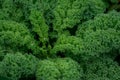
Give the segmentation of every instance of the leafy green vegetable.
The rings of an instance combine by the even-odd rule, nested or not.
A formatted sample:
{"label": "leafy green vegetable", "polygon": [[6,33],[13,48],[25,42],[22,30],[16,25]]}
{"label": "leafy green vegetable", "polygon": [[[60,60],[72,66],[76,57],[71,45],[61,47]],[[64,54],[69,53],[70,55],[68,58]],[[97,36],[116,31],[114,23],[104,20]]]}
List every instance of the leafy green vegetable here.
{"label": "leafy green vegetable", "polygon": [[120,4],[120,0],[0,0],[0,80],[4,79],[17,80],[119,80],[120,78],[119,74],[120,70]]}
{"label": "leafy green vegetable", "polygon": [[86,66],[85,71],[85,75],[84,80],[97,80],[95,79],[100,80],[114,80],[112,79],[116,80],[120,79],[120,75],[119,77],[120,72],[120,68],[117,63],[112,60],[112,59],[106,57],[100,58],[93,60],[93,59],[85,64],[88,66]]}
{"label": "leafy green vegetable", "polygon": [[30,51],[28,50],[32,50],[32,52],[33,52],[37,53],[35,52],[39,50],[35,50],[38,48],[39,49],[37,44],[30,33],[26,26],[23,24],[12,21],[0,20],[0,32],[1,30],[0,35],[0,45],[2,48],[2,49],[7,51],[8,52],[12,50],[13,51],[28,52]]}
{"label": "leafy green vegetable", "polygon": [[1,63],[0,61],[0,75],[9,79],[14,80],[18,80],[22,77],[29,77],[30,75],[34,75],[36,70],[36,65],[38,60],[33,56],[31,55],[23,55],[20,53],[11,54],[13,53],[10,54],[10,53],[6,55],[2,61]]}
{"label": "leafy green vegetable", "polygon": [[59,59],[49,60],[44,60],[39,62],[36,74],[37,80],[59,80],[57,79],[62,80],[74,80],[72,79],[76,80],[80,80],[80,79],[82,75],[82,69],[78,64],[78,63],[69,58],[62,59],[58,58]]}

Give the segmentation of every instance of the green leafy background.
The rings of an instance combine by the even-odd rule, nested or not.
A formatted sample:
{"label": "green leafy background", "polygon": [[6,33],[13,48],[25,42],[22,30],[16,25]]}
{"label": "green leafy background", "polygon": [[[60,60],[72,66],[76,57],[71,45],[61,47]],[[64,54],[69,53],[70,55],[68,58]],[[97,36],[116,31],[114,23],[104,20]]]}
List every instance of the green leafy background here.
{"label": "green leafy background", "polygon": [[120,80],[120,0],[0,0],[0,80]]}

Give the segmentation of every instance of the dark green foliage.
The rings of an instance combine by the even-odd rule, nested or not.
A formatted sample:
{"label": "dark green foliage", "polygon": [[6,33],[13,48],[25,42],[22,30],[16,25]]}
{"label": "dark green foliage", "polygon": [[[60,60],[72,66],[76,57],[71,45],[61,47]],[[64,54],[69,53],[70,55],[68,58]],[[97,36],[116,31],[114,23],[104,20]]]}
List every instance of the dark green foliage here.
{"label": "dark green foliage", "polygon": [[119,2],[119,0],[102,0],[110,4],[115,4]]}
{"label": "dark green foliage", "polygon": [[112,12],[108,14],[103,14],[96,16],[94,20],[90,20],[86,22],[79,26],[79,28],[76,34],[77,36],[82,38],[84,43],[83,42],[84,48],[82,49],[83,51],[81,53],[86,56],[85,54],[90,55],[98,55],[96,56],[101,55],[98,53],[108,53],[112,51],[113,49],[113,51],[118,49],[120,48],[119,43],[120,45],[120,27],[117,25],[120,24],[119,19],[120,21],[119,13],[115,12]]}
{"label": "dark green foliage", "polygon": [[0,20],[0,46],[1,46],[3,51],[5,50],[9,52],[10,51],[11,53],[11,49],[13,51],[18,51],[22,52],[20,51],[25,52],[29,52],[29,50],[32,50],[32,52],[37,53],[36,51],[40,50],[39,49],[36,42],[35,41],[32,37],[30,33],[29,32],[29,31],[25,25],[23,24],[18,23],[13,21]]}
{"label": "dark green foliage", "polygon": [[111,53],[109,52],[114,51],[110,54],[113,55],[115,55],[119,53],[114,53],[116,49],[117,51],[120,47],[120,32],[119,32],[114,29],[111,29],[111,28],[107,30],[99,30],[99,29],[95,31],[89,30],[84,33],[84,37],[82,38],[77,37],[73,36],[67,36],[63,35],[59,38],[58,39],[55,45],[51,51],[52,54],[59,55],[59,56],[62,55],[72,57],[74,57],[72,56],[76,57],[76,55],[79,57],[78,55],[80,55],[84,58],[88,58],[92,56],[98,56],[105,53]]}
{"label": "dark green foliage", "polygon": [[[119,49],[120,48],[119,43],[120,45],[120,36],[119,38],[120,33],[117,32],[113,29],[109,29],[107,30],[96,30],[95,32],[91,31],[87,31],[85,35],[84,36],[84,40],[83,38],[84,43],[83,44],[84,46],[81,52],[81,54],[86,56],[87,57],[86,55],[93,56],[99,56],[101,54],[108,53],[112,51],[113,49],[113,51]],[[115,54],[113,53],[115,52],[111,53],[111,54]]]}
{"label": "dark green foliage", "polygon": [[[30,21],[33,27],[32,30],[35,34],[36,33],[37,34],[33,36],[39,35],[38,36],[38,40],[40,45],[44,48],[46,48],[46,44],[47,44],[49,40],[48,37],[48,31],[49,27],[46,25],[45,20],[42,13],[38,11],[32,10],[30,16]],[[45,51],[46,50],[42,51],[45,52]]]}
{"label": "dark green foliage", "polygon": [[[50,26],[48,27],[52,27],[51,24],[53,24],[53,20],[54,16],[53,13],[55,6],[56,8],[57,2],[59,0],[36,0],[35,7],[38,9],[36,10],[40,10],[43,14],[44,18],[45,16],[45,22]],[[54,5],[53,6],[53,4],[54,4]]]}
{"label": "dark green foliage", "polygon": [[78,63],[69,58],[62,58],[64,59],[57,58],[59,59],[49,60],[44,60],[39,62],[36,75],[37,79],[38,80],[80,80],[81,76],[82,76],[82,70],[80,66],[79,67]]}
{"label": "dark green foliage", "polygon": [[116,62],[115,62],[111,59],[107,57],[103,57],[101,58],[94,59],[96,58],[94,58],[86,63],[85,72],[84,77],[85,75],[84,80],[119,80],[120,78],[119,73],[120,75],[120,68]]}
{"label": "dark green foliage", "polygon": [[8,20],[9,19],[10,20],[11,19],[15,21],[22,22],[28,19],[30,8],[33,7],[33,3],[32,5],[33,0],[23,0],[25,1],[21,0],[5,0],[1,1],[2,6],[1,4],[1,7],[0,16],[1,14],[0,19]]}
{"label": "dark green foliage", "polygon": [[111,28],[116,30],[119,31],[120,30],[120,26],[118,26],[120,23],[119,19],[120,21],[120,16],[119,12],[113,11],[112,11],[107,14],[100,14],[95,17],[94,20],[90,20],[86,22],[79,26],[77,31],[76,35],[81,37],[85,35],[83,34],[88,30],[90,30],[95,31],[100,29],[101,30],[106,30]]}
{"label": "dark green foliage", "polygon": [[1,63],[0,61],[0,74],[3,78],[4,77],[8,78],[12,80],[17,80],[21,78],[22,77],[29,77],[30,75],[33,76],[35,74],[36,68],[37,59],[33,56],[31,55],[22,55],[21,53],[17,53],[13,54],[10,53],[6,55],[2,61]]}
{"label": "dark green foliage", "polygon": [[102,0],[97,1],[95,0],[58,0],[58,1],[57,5],[58,4],[55,8],[54,15],[55,15],[54,26],[54,30],[55,30],[60,33],[62,33],[65,29],[69,28],[73,28],[77,23],[81,23],[82,22],[90,19],[94,17],[96,14],[104,12],[106,7],[102,1]]}
{"label": "dark green foliage", "polygon": [[[53,48],[51,51],[51,54],[55,54],[60,56],[61,55],[68,56],[72,56],[70,57],[80,54],[80,50],[79,49],[83,47],[83,44],[82,39],[78,38],[79,37],[71,36],[61,35],[58,39]],[[60,53],[60,54],[59,55],[59,53]]]}
{"label": "dark green foliage", "polygon": [[59,70],[61,74],[60,80],[80,80],[83,74],[83,72],[82,68],[78,63],[73,60],[69,58],[62,58],[64,59],[59,58],[55,60],[56,66]]}
{"label": "dark green foliage", "polygon": [[52,0],[1,0],[0,3],[1,4],[0,7],[0,19],[9,20],[13,20],[19,22],[24,22],[28,24],[29,26],[29,18],[31,10],[32,9],[36,10],[41,11],[46,19],[47,20],[45,20],[48,25],[52,23],[52,20],[54,16],[53,17],[53,12],[52,8],[53,10],[55,6],[55,3],[58,1],[54,0],[50,1]]}
{"label": "dark green foliage", "polygon": [[118,3],[120,1],[118,0],[109,0],[113,3]]}
{"label": "dark green foliage", "polygon": [[49,60],[42,60],[44,61],[40,61],[38,64],[37,70],[36,74],[37,80],[58,80],[60,77],[60,73],[58,69],[56,68],[55,63]]}
{"label": "dark green foliage", "polygon": [[4,79],[17,80],[119,80],[120,78],[119,73],[120,75],[120,4],[120,0],[0,0],[0,80]]}
{"label": "dark green foliage", "polygon": [[0,76],[0,80],[9,80],[11,79],[5,78]]}

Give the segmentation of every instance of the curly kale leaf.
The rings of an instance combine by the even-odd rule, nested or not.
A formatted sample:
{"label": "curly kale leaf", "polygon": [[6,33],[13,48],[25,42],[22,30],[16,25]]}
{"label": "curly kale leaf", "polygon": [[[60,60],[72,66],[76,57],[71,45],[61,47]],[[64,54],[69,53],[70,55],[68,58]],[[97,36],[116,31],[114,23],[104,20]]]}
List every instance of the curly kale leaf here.
{"label": "curly kale leaf", "polygon": [[9,53],[9,55],[8,53],[0,63],[0,76],[13,80],[18,80],[22,77],[26,77],[33,76],[35,74],[37,61],[38,61],[34,56],[30,55],[24,55],[21,53],[14,53],[16,54]]}
{"label": "curly kale leaf", "polygon": [[31,51],[35,53],[38,53],[40,49],[39,48],[37,43],[34,39],[25,25],[23,24],[12,21],[2,20],[0,20],[0,46],[1,46],[3,50],[7,50],[9,52],[11,50],[15,52],[17,51],[30,53],[32,53],[28,51]]}
{"label": "curly kale leaf", "polygon": [[119,65],[110,58],[106,57],[103,57],[99,58],[94,58],[89,61],[86,62],[86,67],[84,67],[85,71],[83,72],[85,72],[84,76],[84,80],[97,80],[95,79],[100,80],[114,80],[112,79],[116,80],[120,79],[120,75],[119,77],[120,71],[119,73],[120,68]]}
{"label": "curly kale leaf", "polygon": [[58,59],[53,59],[40,61],[38,65],[36,74],[37,80],[43,80],[41,79],[50,80],[59,80],[57,79],[62,80],[74,80],[72,79],[76,80],[80,80],[80,79],[82,75],[83,74],[82,69],[78,64],[78,63],[73,60],[69,58],[65,58],[61,59],[62,58],[56,58]]}
{"label": "curly kale leaf", "polygon": [[77,24],[90,19],[97,15],[97,14],[102,13],[105,11],[106,7],[104,4],[105,3],[101,0],[98,1],[94,0],[58,0],[57,5],[55,8],[54,13],[55,17],[54,21],[54,25],[53,29],[57,31],[58,33],[62,33],[64,29],[71,28],[72,28]]}

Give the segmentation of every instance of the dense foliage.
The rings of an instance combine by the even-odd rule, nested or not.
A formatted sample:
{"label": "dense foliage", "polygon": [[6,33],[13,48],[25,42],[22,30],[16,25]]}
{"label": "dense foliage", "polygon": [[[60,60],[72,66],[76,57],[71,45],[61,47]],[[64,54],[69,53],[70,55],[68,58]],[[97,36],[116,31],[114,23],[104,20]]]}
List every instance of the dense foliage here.
{"label": "dense foliage", "polygon": [[34,56],[30,55],[23,55],[20,53],[13,53],[15,54],[10,53],[6,55],[0,64],[0,75],[3,77],[10,78],[12,80],[17,80],[21,78],[21,75],[23,77],[27,77],[35,74],[37,61],[38,61]]}
{"label": "dense foliage", "polygon": [[59,59],[49,60],[50,59],[41,61],[38,63],[38,66],[36,74],[37,80],[71,80],[75,79],[76,80],[80,80],[82,76],[83,72],[81,66],[76,62],[69,58],[65,58],[61,59],[63,58],[57,58]]}
{"label": "dense foliage", "polygon": [[115,62],[111,59],[107,57],[101,57],[103,58],[94,59],[93,61],[93,58],[90,62],[90,65],[87,61],[85,65],[87,65],[86,68],[85,73],[84,77],[85,75],[84,79],[87,80],[97,80],[95,79],[100,80],[119,80],[120,78],[119,73],[120,75],[120,66],[119,68],[118,63]]}
{"label": "dense foliage", "polygon": [[120,20],[120,0],[63,0],[0,0],[0,80],[119,80],[120,78]]}

